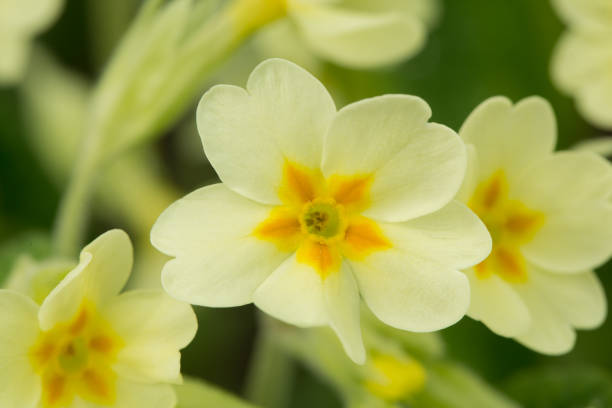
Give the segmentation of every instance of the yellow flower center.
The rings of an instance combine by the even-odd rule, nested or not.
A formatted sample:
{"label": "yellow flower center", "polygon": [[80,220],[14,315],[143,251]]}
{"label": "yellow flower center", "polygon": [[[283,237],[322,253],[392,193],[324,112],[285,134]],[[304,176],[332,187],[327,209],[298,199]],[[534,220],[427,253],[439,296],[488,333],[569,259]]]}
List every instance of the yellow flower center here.
{"label": "yellow flower center", "polygon": [[35,371],[42,379],[42,407],[47,408],[56,408],[70,406],[76,395],[87,401],[102,405],[112,405],[116,399],[116,375],[112,369],[118,352],[124,343],[112,329],[97,313],[94,306],[90,302],[84,301],[74,319],[67,323],[58,324],[50,330],[42,333],[34,346],[30,349],[30,361]]}
{"label": "yellow flower center", "polygon": [[335,176],[325,179],[319,170],[312,170],[287,161],[283,169],[283,179],[278,192],[283,204],[273,209],[267,219],[258,225],[253,232],[254,237],[272,242],[281,250],[289,252],[297,251],[297,261],[314,267],[322,278],[339,269],[343,256],[352,259],[361,259],[373,252],[388,249],[392,246],[376,222],[360,214],[369,206],[369,189],[372,182],[372,175]]}
{"label": "yellow flower center", "polygon": [[493,248],[489,257],[475,267],[476,275],[483,280],[495,273],[505,280],[512,283],[524,283],[528,278],[525,261],[520,249],[522,245],[532,240],[545,221],[544,213],[529,208],[519,201],[508,199],[509,190],[507,179],[503,171],[499,170],[493,174],[491,178],[478,185],[469,203],[470,208],[482,219],[488,229],[493,241]]}
{"label": "yellow flower center", "polygon": [[301,230],[305,233],[310,235],[313,240],[321,240],[321,242],[325,242],[332,238],[343,236],[346,228],[346,222],[343,207],[339,205],[332,199],[316,199],[311,202],[306,203],[300,217]]}
{"label": "yellow flower center", "polygon": [[380,355],[374,355],[371,360],[373,371],[372,377],[365,381],[365,386],[371,393],[380,398],[390,402],[394,402],[405,399],[417,393],[423,389],[425,385],[427,377],[425,369],[420,363],[415,360],[399,359],[390,355],[382,354]]}

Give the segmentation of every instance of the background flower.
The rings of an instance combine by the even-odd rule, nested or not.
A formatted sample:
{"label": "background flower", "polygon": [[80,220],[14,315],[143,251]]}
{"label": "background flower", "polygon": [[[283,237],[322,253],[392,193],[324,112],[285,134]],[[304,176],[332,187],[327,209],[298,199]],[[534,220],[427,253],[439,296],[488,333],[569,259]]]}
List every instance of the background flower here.
{"label": "background flower", "polygon": [[514,106],[507,98],[497,97],[483,102],[466,120],[459,133],[471,150],[467,174],[459,198],[470,206],[484,221],[493,238],[493,250],[484,262],[466,271],[471,283],[472,297],[469,315],[481,321],[498,334],[515,338],[520,342],[542,353],[558,354],[568,352],[576,342],[574,328],[594,328],[601,324],[606,314],[606,300],[601,286],[592,270],[607,260],[611,254],[612,226],[612,207],[610,200],[612,181],[612,168],[608,162],[591,152],[553,152],[556,141],[556,125],[554,115],[548,102],[538,97],[526,98]]}
{"label": "background flower", "polygon": [[316,62],[312,59],[313,55],[341,65],[357,68],[368,68],[395,63],[412,56],[421,50],[426,40],[427,31],[437,18],[439,4],[437,0],[386,0],[373,2],[360,0],[325,1],[309,0],[287,0],[288,17],[273,23],[257,35],[256,47],[269,57],[279,57],[286,58],[309,69],[315,69]]}
{"label": "background flower", "polygon": [[552,76],[558,87],[564,92],[575,98],[578,108],[585,118],[600,127],[612,130],[612,4],[604,0],[557,0],[553,1],[560,15],[569,26],[559,41],[552,60]]}
{"label": "background flower", "polygon": [[0,318],[2,353],[0,361],[5,370],[0,377],[0,405],[8,408],[93,406],[116,406],[173,408],[176,401],[174,392],[168,383],[180,382],[180,349],[186,346],[196,333],[197,321],[189,305],[173,300],[160,290],[140,290],[118,294],[128,279],[132,262],[132,249],[127,235],[119,230],[112,230],[102,235],[82,250],[79,264],[71,270],[47,296],[40,307],[28,297],[12,290],[0,290],[0,302],[3,310],[12,310]]}

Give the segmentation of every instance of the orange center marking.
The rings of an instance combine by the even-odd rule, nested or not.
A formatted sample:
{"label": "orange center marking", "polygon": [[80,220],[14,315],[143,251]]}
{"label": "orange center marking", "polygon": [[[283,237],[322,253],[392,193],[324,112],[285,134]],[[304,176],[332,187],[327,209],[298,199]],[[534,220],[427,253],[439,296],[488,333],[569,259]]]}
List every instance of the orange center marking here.
{"label": "orange center marking", "polygon": [[30,349],[30,361],[36,373],[40,374],[42,381],[42,408],[56,408],[70,406],[76,396],[88,401],[103,405],[113,405],[116,399],[116,375],[111,368],[122,345],[122,341],[112,329],[97,313],[94,306],[90,302],[84,301],[74,319],[70,322],[58,324],[50,330],[42,333],[34,346]]}
{"label": "orange center marking", "polygon": [[491,178],[481,183],[476,189],[469,203],[470,208],[481,218],[487,227],[493,239],[493,248],[489,257],[475,267],[476,276],[484,280],[493,274],[497,274],[505,280],[512,283],[519,283],[526,282],[528,278],[526,263],[520,249],[522,245],[532,240],[535,235],[545,222],[545,217],[543,213],[528,208],[520,201],[508,199],[509,189],[507,179],[503,171],[499,170],[493,174]]}
{"label": "orange center marking", "polygon": [[392,246],[377,223],[361,214],[369,205],[369,192],[373,179],[371,175],[340,176],[335,175],[326,180],[319,170],[314,170],[286,161],[283,170],[283,178],[278,192],[283,204],[273,209],[267,219],[257,225],[253,232],[254,237],[274,243],[280,249],[287,252],[297,251],[296,258],[298,262],[310,265],[324,278],[340,268],[342,256],[360,261],[372,252],[388,249]]}

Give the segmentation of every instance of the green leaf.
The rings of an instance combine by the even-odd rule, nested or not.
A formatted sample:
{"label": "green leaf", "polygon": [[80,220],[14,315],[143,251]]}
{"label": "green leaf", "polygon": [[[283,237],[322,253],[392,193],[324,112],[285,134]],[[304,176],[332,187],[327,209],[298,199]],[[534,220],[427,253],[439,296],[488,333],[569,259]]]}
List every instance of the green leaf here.
{"label": "green leaf", "polygon": [[175,386],[175,390],[177,394],[178,404],[176,408],[201,408],[212,407],[235,408],[256,408],[255,406],[243,401],[236,397],[201,380],[195,378],[185,377],[182,385]]}
{"label": "green leaf", "polygon": [[509,394],[522,404],[526,408],[604,408],[612,406],[612,377],[608,372],[594,367],[578,365],[566,366],[559,365],[547,367],[540,367],[524,371],[514,376],[509,382],[506,388]]}

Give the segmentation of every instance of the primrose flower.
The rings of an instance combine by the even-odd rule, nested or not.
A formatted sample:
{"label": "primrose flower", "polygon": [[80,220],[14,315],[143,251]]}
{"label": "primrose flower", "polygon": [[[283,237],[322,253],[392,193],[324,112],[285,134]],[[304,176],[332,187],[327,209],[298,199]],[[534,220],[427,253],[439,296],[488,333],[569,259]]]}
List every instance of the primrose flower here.
{"label": "primrose flower", "polygon": [[245,89],[226,85],[215,86],[203,96],[196,115],[206,154],[223,182],[191,192],[164,211],[152,229],[152,244],[173,258],[162,270],[162,285],[171,295],[194,304],[223,307],[254,303],[262,310],[282,320],[300,326],[330,325],[338,334],[351,358],[362,363],[365,358],[359,323],[360,293],[374,313],[383,321],[395,327],[415,331],[433,331],[454,323],[465,313],[469,302],[469,287],[464,275],[456,270],[482,261],[490,249],[490,238],[479,219],[463,205],[452,200],[463,178],[466,158],[464,145],[453,131],[441,125],[427,122],[432,112],[424,101],[413,96],[387,95],[354,103],[337,112],[331,97],[321,83],[303,69],[285,60],[266,60],[253,71]]}
{"label": "primrose flower", "polygon": [[187,304],[172,299],[159,290],[142,290],[118,294],[128,279],[132,262],[132,251],[129,239],[123,231],[113,230],[102,235],[82,250],[79,262],[43,301],[40,307],[29,297],[11,290],[0,290],[0,307],[5,313],[0,314],[0,365],[3,369],[0,379],[0,405],[4,408],[126,407],[159,408],[175,406],[176,398],[170,383],[180,382],[180,349],[186,346],[195,335],[197,324],[194,313]]}
{"label": "primrose flower", "polygon": [[373,67],[393,63],[412,56],[418,52],[424,45],[428,28],[434,24],[438,14],[439,2],[435,0],[382,0],[376,1],[358,0],[325,1],[309,0],[285,0],[287,17],[270,23],[257,34],[255,46],[266,55],[283,57],[310,68],[316,65],[315,56],[346,66],[361,68]]}
{"label": "primrose flower", "polygon": [[576,99],[578,108],[585,118],[598,126],[606,128],[612,128],[612,2],[605,0],[557,0],[553,2],[562,18],[569,24],[568,30],[564,33],[557,46],[552,61],[552,77],[557,86],[563,91]]}
{"label": "primrose flower", "polygon": [[63,5],[63,0],[40,0],[35,2],[18,0],[0,0],[0,51],[2,55],[0,59],[0,84],[11,84],[19,81],[24,73],[30,51],[30,43],[33,37],[52,23],[57,17]]}
{"label": "primrose flower", "polygon": [[578,151],[553,153],[556,140],[556,126],[554,114],[548,102],[538,97],[527,98],[514,105],[504,97],[495,97],[484,102],[468,117],[459,134],[469,146],[470,157],[466,179],[459,196],[486,224],[493,239],[493,250],[485,261],[465,271],[471,282],[470,316],[481,321],[497,334],[515,338],[521,343],[541,353],[558,354],[570,351],[575,341],[575,328],[594,328],[602,322],[606,314],[606,301],[600,284],[592,269],[605,262],[610,255],[612,235],[612,205],[610,201],[612,178],[611,165],[595,153]]}

